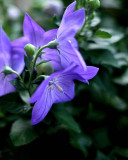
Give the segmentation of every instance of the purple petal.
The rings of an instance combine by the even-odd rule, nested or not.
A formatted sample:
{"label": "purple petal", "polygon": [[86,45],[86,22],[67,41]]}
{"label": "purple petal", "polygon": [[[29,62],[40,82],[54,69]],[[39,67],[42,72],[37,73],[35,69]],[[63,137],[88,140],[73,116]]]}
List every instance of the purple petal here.
{"label": "purple petal", "polygon": [[21,74],[25,66],[24,59],[24,52],[20,49],[16,49],[16,48],[12,50],[12,57],[11,68],[19,74]]}
{"label": "purple petal", "polygon": [[72,47],[78,50],[78,44],[77,40],[73,37],[72,36],[69,40],[70,44],[71,42]]}
{"label": "purple petal", "polygon": [[39,100],[43,94],[45,89],[49,82],[52,78],[52,76],[50,76],[50,77],[43,81],[39,86],[30,99],[30,103],[33,103]]}
{"label": "purple petal", "polygon": [[70,100],[73,99],[74,95],[74,85],[73,81],[69,80],[65,81],[65,78],[64,80],[61,76],[61,78],[59,78],[59,83],[57,84],[64,88],[64,93],[61,93],[54,85],[54,89],[52,89],[52,87],[48,89],[47,85],[43,93],[41,98],[35,103],[32,113],[32,125],[34,125],[38,123],[43,120],[49,111],[53,103],[65,102]]}
{"label": "purple petal", "polygon": [[12,42],[11,41],[12,51],[12,62],[11,66],[13,70],[15,70],[19,75],[23,70],[25,65],[24,62],[24,56],[25,54],[24,47],[28,42],[26,38],[27,37],[22,37],[18,39]]}
{"label": "purple petal", "polygon": [[69,81],[70,80],[76,79],[80,76],[78,74],[77,76],[76,69],[78,66],[72,63],[71,65],[64,70],[60,71],[61,72],[56,72],[50,75],[50,77],[43,81],[32,96],[30,100],[30,103],[34,103],[36,101],[40,99],[43,94],[44,91],[50,80],[59,75],[59,77],[63,77],[62,78],[66,76],[68,76]]}
{"label": "purple petal", "polygon": [[63,20],[67,15],[68,17],[68,14],[72,13],[74,11],[76,3],[76,1],[75,1],[69,5],[66,9],[63,16]]}
{"label": "purple petal", "polygon": [[10,65],[11,57],[11,45],[10,41],[8,37],[2,28],[2,25],[0,28],[0,72],[4,69],[4,65]]}
{"label": "purple petal", "polygon": [[[72,100],[74,97],[74,90],[75,86],[73,80],[68,78],[71,76],[69,75],[70,76],[66,75],[64,76],[62,75],[61,74],[59,78],[58,76],[58,81],[57,85],[64,91],[62,92],[60,92],[57,87],[55,87],[52,97],[53,102],[56,103],[64,102]],[[51,87],[51,91],[52,93],[52,89]]]}
{"label": "purple petal", "polygon": [[43,56],[41,58],[44,60],[50,60],[50,62],[52,65],[55,71],[59,71],[63,69],[61,65],[61,62],[59,54],[57,50],[55,49],[51,49],[47,48],[43,50],[45,53],[41,55]]}
{"label": "purple petal", "polygon": [[28,14],[26,14],[24,20],[23,28],[24,36],[28,38],[29,42],[30,43],[32,44],[37,48],[41,46],[42,46],[43,41],[42,43],[44,32],[44,30],[33,20],[32,20]]}
{"label": "purple petal", "polygon": [[15,90],[15,89],[11,84],[9,81],[13,80],[15,76],[12,74],[13,75],[8,75],[6,76],[2,73],[0,73],[0,96],[2,96],[11,92],[14,92]]}
{"label": "purple petal", "polygon": [[24,48],[27,43],[29,43],[28,39],[25,37],[20,37],[22,38],[18,38],[18,39],[13,41],[12,43],[11,41],[11,47],[14,49],[22,49],[24,52]]}
{"label": "purple petal", "polygon": [[70,5],[69,6],[65,12],[63,17],[59,28],[57,33],[57,37],[58,41],[60,41],[69,37],[74,37],[76,33],[82,26],[84,22],[85,17],[85,13],[84,9],[80,9],[74,12],[73,12],[75,4],[75,2]]}
{"label": "purple petal", "polygon": [[42,41],[42,45],[41,43],[42,46],[47,44],[51,41],[52,41],[56,38],[57,34],[57,29],[53,29],[51,30],[50,30],[44,33]]}
{"label": "purple petal", "polygon": [[[73,77],[71,73],[70,75],[71,70],[75,67],[73,66],[75,65],[71,66],[65,70],[60,72],[54,73],[48,78],[44,81],[42,83],[36,91],[32,97],[30,101],[31,103],[35,101],[37,101],[34,106],[32,113],[32,123],[33,125],[38,123],[42,120],[44,119],[51,107],[53,103],[65,102],[70,100],[73,99],[74,95],[74,84],[73,80],[74,76]],[[55,85],[50,85],[49,82],[50,82],[54,79],[55,81]],[[60,91],[59,88],[62,88],[63,92]]]}
{"label": "purple petal", "polygon": [[31,118],[32,125],[34,125],[38,123],[44,119],[51,107],[52,106],[52,102],[50,93],[49,91],[48,93],[46,88],[45,91],[43,94],[41,99],[35,103],[34,107],[32,111],[32,120]]}
{"label": "purple petal", "polygon": [[87,66],[87,70],[85,72],[81,72],[81,77],[82,75],[83,79],[88,80],[92,79],[97,73],[99,69],[99,68],[91,66]]}
{"label": "purple petal", "polygon": [[85,62],[83,58],[77,49],[73,48],[73,47],[70,42],[69,42],[65,40],[66,41],[61,42],[58,47],[58,49],[60,52],[60,57],[62,66],[65,68],[67,67],[73,62],[81,67],[84,71],[86,70],[86,66]]}

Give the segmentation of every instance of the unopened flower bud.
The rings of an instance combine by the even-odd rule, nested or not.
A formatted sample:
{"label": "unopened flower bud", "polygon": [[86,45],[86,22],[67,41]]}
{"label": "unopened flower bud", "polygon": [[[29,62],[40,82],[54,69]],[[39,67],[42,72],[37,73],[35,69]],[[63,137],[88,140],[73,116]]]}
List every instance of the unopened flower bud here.
{"label": "unopened flower bud", "polygon": [[25,50],[28,57],[31,58],[32,58],[34,54],[36,49],[35,46],[31,45],[33,44],[28,44],[24,47],[24,51]]}
{"label": "unopened flower bud", "polygon": [[4,73],[6,75],[14,73],[13,69],[8,66],[5,65],[4,68],[5,69],[1,72]]}
{"label": "unopened flower bud", "polygon": [[58,44],[56,41],[56,39],[48,43],[48,48],[52,49],[56,49]]}
{"label": "unopened flower bud", "polygon": [[90,9],[95,10],[99,8],[100,6],[100,1],[98,0],[89,0],[88,4],[90,8]]}
{"label": "unopened flower bud", "polygon": [[51,63],[47,62],[45,63],[41,63],[40,65],[36,66],[37,72],[40,76],[40,74],[48,75],[52,74],[54,71],[52,66]]}

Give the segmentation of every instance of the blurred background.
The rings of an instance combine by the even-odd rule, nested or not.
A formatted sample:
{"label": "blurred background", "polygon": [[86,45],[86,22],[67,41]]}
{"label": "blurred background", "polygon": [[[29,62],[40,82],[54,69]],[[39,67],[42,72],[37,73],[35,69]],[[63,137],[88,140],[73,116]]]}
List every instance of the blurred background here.
{"label": "blurred background", "polygon": [[[84,84],[76,81],[76,95],[73,101],[54,105],[44,120],[38,125],[31,127],[29,120],[31,116],[28,112],[28,116],[21,112],[17,111],[13,108],[5,107],[0,98],[0,160],[17,160],[50,159],[51,157],[58,160],[62,159],[97,160],[128,160],[128,0],[101,0],[101,7],[94,12],[90,12],[92,17],[88,20],[88,11],[87,15],[85,27],[81,33],[76,37],[79,43],[79,49],[87,64],[99,67],[99,72],[95,78],[91,80],[89,85]],[[70,0],[5,0],[0,0],[0,24],[12,41],[23,35],[22,27],[24,16],[26,12],[42,27],[46,30],[57,28],[59,25],[65,8],[74,1]],[[98,29],[103,30],[111,34],[113,36],[108,38],[103,35],[96,34]],[[86,5],[84,9],[88,9]]]}

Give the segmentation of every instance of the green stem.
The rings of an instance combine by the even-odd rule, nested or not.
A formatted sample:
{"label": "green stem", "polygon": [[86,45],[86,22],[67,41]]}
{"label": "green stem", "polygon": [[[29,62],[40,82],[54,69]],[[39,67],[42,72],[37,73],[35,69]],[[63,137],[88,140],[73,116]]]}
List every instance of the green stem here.
{"label": "green stem", "polygon": [[30,74],[29,82],[28,85],[28,89],[29,89],[31,84],[32,78],[32,77],[36,63],[37,59],[38,58],[41,51],[46,48],[49,47],[50,44],[48,43],[49,44],[45,45],[38,50],[35,55],[33,60],[32,67]]}
{"label": "green stem", "polygon": [[47,78],[50,76],[42,75],[40,75],[31,82],[34,82],[39,79],[42,78],[46,79]]}
{"label": "green stem", "polygon": [[26,86],[25,85],[23,80],[19,74],[13,70],[12,74],[13,73],[16,74],[23,85],[23,87],[27,90]]}
{"label": "green stem", "polygon": [[13,71],[13,73],[17,75],[21,82],[24,83],[22,78],[21,77],[17,72]]}

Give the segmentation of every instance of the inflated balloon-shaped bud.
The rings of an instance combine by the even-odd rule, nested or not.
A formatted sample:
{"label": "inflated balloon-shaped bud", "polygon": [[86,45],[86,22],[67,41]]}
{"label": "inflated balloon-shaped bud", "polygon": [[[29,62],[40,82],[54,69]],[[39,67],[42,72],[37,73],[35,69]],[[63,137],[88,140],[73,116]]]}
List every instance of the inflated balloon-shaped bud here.
{"label": "inflated balloon-shaped bud", "polygon": [[44,63],[40,63],[42,64],[36,66],[37,72],[40,76],[40,74],[48,75],[52,74],[54,72],[52,64],[48,62]]}
{"label": "inflated balloon-shaped bud", "polygon": [[24,51],[25,50],[28,57],[31,58],[32,58],[36,50],[35,46],[32,45],[32,44],[28,44],[24,47]]}
{"label": "inflated balloon-shaped bud", "polygon": [[100,6],[100,1],[98,0],[89,0],[88,4],[90,9],[95,10],[99,8]]}

